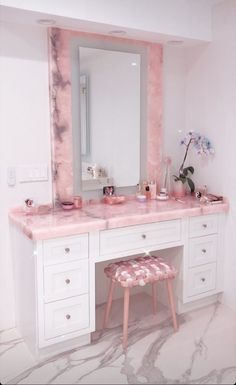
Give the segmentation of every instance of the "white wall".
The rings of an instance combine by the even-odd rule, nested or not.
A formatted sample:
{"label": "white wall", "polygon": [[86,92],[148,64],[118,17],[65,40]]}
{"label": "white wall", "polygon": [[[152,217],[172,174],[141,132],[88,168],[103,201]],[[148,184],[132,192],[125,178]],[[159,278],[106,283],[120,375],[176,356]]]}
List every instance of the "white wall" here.
{"label": "white wall", "polygon": [[212,142],[216,152],[212,160],[203,161],[191,150],[186,165],[191,165],[195,167],[194,179],[196,186],[207,185],[210,192],[222,194],[230,199],[230,212],[227,218],[225,246],[225,271],[223,275],[225,283],[224,302],[230,306],[236,308],[236,260],[235,256],[236,244],[236,171],[235,167],[236,163],[236,110],[235,106],[236,92],[236,0],[227,0],[213,7],[213,43],[183,49],[176,46],[175,53],[173,47],[166,47],[164,51],[164,60],[165,64],[164,73],[164,89],[165,93],[164,104],[164,146],[166,154],[171,155],[173,162],[173,166],[177,171],[184,154],[184,149],[178,144],[183,134],[177,132],[183,129],[183,133],[190,130],[194,130],[206,134]]}
{"label": "white wall", "polygon": [[196,170],[196,181],[200,184],[206,184],[212,192],[219,193],[229,197],[231,207],[226,226],[226,247],[225,260],[226,264],[225,275],[225,291],[224,300],[229,305],[236,308],[236,259],[235,255],[236,245],[236,171],[235,167],[236,163],[236,110],[235,105],[236,95],[236,0],[227,0],[215,6],[213,14],[213,42],[209,45],[192,48],[187,50],[186,104],[186,128],[202,132],[209,136],[213,143],[216,153],[213,161],[209,162],[202,167],[202,163],[192,157]]}
{"label": "white wall", "polygon": [[217,0],[98,0],[51,0],[43,1],[21,0],[1,0],[2,5],[49,14],[72,18],[76,20],[86,21],[105,24],[138,30],[169,35],[202,40],[211,40],[211,3]]}
{"label": "white wall", "polygon": [[1,24],[0,59],[0,185],[1,206],[0,217],[0,329],[14,327],[14,303],[12,263],[10,251],[8,217],[8,209],[22,203],[24,198],[32,197],[39,202],[51,202],[51,181],[20,184],[18,181],[15,187],[8,187],[6,171],[8,166],[28,165],[41,163],[50,165],[50,145],[48,84],[47,42],[46,32],[43,28]]}

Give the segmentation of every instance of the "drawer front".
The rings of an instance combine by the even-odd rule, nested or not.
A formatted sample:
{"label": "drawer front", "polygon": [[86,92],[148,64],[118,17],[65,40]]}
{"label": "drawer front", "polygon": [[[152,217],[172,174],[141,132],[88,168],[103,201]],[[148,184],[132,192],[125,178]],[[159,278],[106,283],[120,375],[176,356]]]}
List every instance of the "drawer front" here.
{"label": "drawer front", "polygon": [[172,221],[168,221],[142,225],[125,227],[123,228],[111,230],[105,230],[100,232],[100,255],[104,255],[112,253],[120,252],[128,250],[135,250],[139,249],[144,250],[148,247],[163,244],[169,242],[175,242],[181,240],[181,224],[180,220],[174,220]]}
{"label": "drawer front", "polygon": [[74,297],[69,299],[53,302],[45,305],[45,339],[49,339],[80,330],[89,327],[89,295],[81,295],[83,296]]}
{"label": "drawer front", "polygon": [[60,263],[67,262],[75,260],[88,258],[88,234],[84,234],[73,237],[68,237],[60,239],[61,238],[44,241],[43,245],[44,257],[44,265],[50,265]]}
{"label": "drawer front", "polygon": [[206,215],[202,216],[194,217],[190,218],[189,227],[189,236],[191,237],[195,237],[213,234],[218,232],[218,219],[217,215]]}
{"label": "drawer front", "polygon": [[44,267],[44,294],[46,302],[61,299],[86,293],[88,293],[88,260],[81,260],[62,264],[47,266]]}
{"label": "drawer front", "polygon": [[217,257],[217,235],[212,235],[208,236],[190,239],[189,244],[189,267],[199,266],[200,265],[216,261]]}
{"label": "drawer front", "polygon": [[188,283],[187,292],[189,297],[204,293],[215,289],[216,285],[216,264],[214,263],[210,263],[212,264],[209,264],[190,269],[188,271]]}

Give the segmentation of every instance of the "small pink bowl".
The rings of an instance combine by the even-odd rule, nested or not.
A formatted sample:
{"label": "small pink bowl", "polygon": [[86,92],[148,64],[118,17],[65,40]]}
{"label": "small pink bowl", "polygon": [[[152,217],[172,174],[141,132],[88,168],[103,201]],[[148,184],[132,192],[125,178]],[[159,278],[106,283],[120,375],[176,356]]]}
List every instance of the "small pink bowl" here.
{"label": "small pink bowl", "polygon": [[70,210],[74,207],[74,203],[72,202],[61,202],[61,205],[64,210]]}

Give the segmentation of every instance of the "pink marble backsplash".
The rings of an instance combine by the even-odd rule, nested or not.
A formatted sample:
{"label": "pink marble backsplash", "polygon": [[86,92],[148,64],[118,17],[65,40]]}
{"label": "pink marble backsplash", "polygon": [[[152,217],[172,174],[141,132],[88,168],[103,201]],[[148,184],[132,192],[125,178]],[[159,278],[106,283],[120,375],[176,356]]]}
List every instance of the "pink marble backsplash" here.
{"label": "pink marble backsplash", "polygon": [[162,45],[123,38],[65,30],[53,28],[49,30],[49,70],[50,92],[51,116],[52,165],[53,175],[53,198],[54,202],[66,200],[73,195],[73,148],[72,144],[71,81],[70,41],[74,36],[89,37],[105,41],[118,42],[124,44],[131,44],[146,47],[148,68],[147,75],[147,120],[146,124],[147,132],[147,155],[146,170],[148,179],[159,180],[161,175],[161,167],[162,121]]}

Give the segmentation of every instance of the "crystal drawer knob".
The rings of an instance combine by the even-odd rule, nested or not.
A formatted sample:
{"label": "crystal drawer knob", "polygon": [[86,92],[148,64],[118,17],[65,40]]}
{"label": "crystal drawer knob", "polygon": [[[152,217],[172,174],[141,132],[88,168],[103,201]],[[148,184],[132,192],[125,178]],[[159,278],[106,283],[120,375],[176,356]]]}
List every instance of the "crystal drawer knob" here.
{"label": "crystal drawer knob", "polygon": [[65,248],[65,253],[69,254],[68,253],[70,252],[70,248],[68,247]]}
{"label": "crystal drawer knob", "polygon": [[66,284],[70,284],[70,279],[66,279],[65,282]]}
{"label": "crystal drawer knob", "polygon": [[203,228],[207,229],[205,228],[207,228],[207,224],[203,224],[203,226],[202,224]]}
{"label": "crystal drawer knob", "polygon": [[142,238],[145,239],[146,239],[146,235],[144,234],[142,234]]}
{"label": "crystal drawer knob", "polygon": [[68,314],[66,316],[67,321],[68,320],[72,317]]}
{"label": "crystal drawer knob", "polygon": [[206,249],[203,248],[202,251],[202,253],[206,253]]}
{"label": "crystal drawer knob", "polygon": [[205,278],[201,278],[201,281],[204,282],[205,282],[206,279]]}

